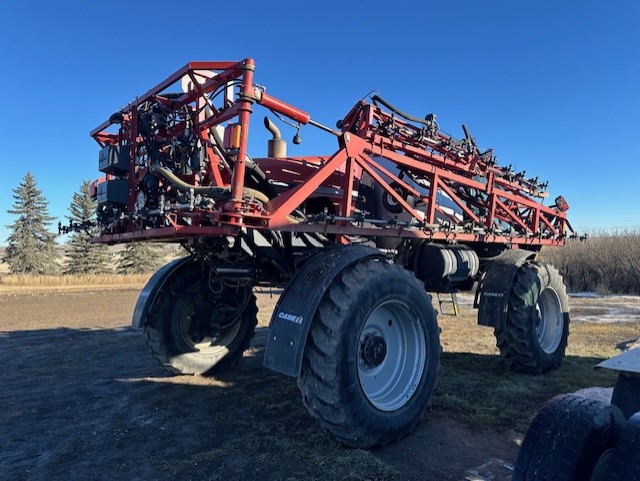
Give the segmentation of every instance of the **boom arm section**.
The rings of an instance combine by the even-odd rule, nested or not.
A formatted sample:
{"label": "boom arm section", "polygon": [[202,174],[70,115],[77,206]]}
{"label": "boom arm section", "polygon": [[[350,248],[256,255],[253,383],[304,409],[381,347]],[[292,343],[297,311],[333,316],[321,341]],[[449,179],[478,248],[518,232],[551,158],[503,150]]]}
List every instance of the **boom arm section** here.
{"label": "boom arm section", "polygon": [[[565,214],[568,207],[563,197],[556,198],[554,206],[548,207],[535,200],[547,198],[547,183],[535,178],[527,178],[525,172],[515,173],[511,167],[498,167],[492,149],[481,152],[464,124],[465,139],[457,140],[440,132],[435,115],[431,114],[421,119],[406,114],[377,96],[372,96],[373,104],[360,101],[339,124],[343,132],[351,132],[367,142],[360,158],[411,195],[425,206],[425,225],[437,224],[437,218],[447,217],[447,221],[440,223],[443,228],[445,223],[454,230],[471,231],[497,235],[513,235],[526,238],[561,240],[572,230]],[[439,194],[450,199],[462,215],[452,215],[443,211],[438,201]],[[394,176],[381,167],[376,159],[387,159],[396,164],[399,174]],[[427,187],[426,192],[419,192],[416,186]],[[379,104],[388,108],[392,113],[385,112]]]}

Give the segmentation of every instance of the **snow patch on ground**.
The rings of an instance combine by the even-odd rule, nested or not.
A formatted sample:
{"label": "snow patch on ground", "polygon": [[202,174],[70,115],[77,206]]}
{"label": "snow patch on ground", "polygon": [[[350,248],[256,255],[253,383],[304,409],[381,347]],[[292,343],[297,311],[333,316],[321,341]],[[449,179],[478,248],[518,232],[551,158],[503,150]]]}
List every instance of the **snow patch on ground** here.
{"label": "snow patch on ground", "polygon": [[[640,322],[640,296],[618,295],[603,295],[593,292],[578,292],[569,294],[571,322],[597,322],[601,323],[628,322]],[[457,294],[458,305],[471,308],[474,301],[474,294],[469,292],[462,292]],[[440,294],[441,299],[446,302],[451,300],[450,294]],[[451,304],[443,304],[443,310],[447,313],[451,311]],[[433,298],[437,301],[437,295],[433,294]]]}
{"label": "snow patch on ground", "polygon": [[603,296],[595,292],[577,292],[575,293],[568,293],[569,297],[584,298],[598,298]]}
{"label": "snow patch on ground", "polygon": [[640,297],[636,296],[617,296],[583,297],[570,297],[571,320],[574,322],[597,322],[601,323],[624,322],[640,322]]}

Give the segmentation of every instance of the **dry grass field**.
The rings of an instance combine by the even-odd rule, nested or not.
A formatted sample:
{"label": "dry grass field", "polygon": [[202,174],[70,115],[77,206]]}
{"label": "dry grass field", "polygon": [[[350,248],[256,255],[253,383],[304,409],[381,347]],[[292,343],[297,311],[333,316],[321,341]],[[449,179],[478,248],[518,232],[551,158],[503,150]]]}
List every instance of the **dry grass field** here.
{"label": "dry grass field", "polygon": [[[144,279],[90,278],[59,285],[47,281],[0,284],[0,360],[2,364],[0,404],[0,479],[21,480],[59,479],[328,480],[461,480],[464,472],[494,457],[514,461],[522,434],[541,405],[553,395],[592,386],[611,386],[615,378],[611,373],[591,369],[600,360],[616,354],[615,344],[640,334],[640,323],[633,315],[624,322],[587,322],[608,308],[598,306],[603,300],[572,298],[573,309],[584,319],[573,324],[568,356],[560,369],[543,377],[511,373],[499,362],[491,330],[476,326],[470,296],[461,296],[461,316],[440,315],[443,351],[442,368],[432,410],[414,434],[393,445],[372,452],[342,448],[318,428],[305,411],[294,380],[262,369],[262,357],[270,315],[278,294],[259,293],[259,328],[252,347],[235,368],[215,378],[169,375],[147,353],[142,333],[129,327],[131,313]],[[629,297],[624,306],[638,314],[640,300]]]}
{"label": "dry grass field", "polygon": [[551,248],[543,249],[542,254],[544,260],[556,266],[564,277],[566,284],[571,292],[593,291],[605,294],[640,294],[640,229],[628,229],[611,232],[597,232],[583,240],[569,240],[563,248]]}

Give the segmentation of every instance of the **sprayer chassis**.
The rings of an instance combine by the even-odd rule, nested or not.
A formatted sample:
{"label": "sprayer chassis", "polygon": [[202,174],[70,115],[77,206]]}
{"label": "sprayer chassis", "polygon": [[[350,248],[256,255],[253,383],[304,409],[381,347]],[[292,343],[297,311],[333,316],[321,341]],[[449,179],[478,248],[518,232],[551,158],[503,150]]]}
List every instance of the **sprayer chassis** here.
{"label": "sprayer chassis", "polygon": [[[540,374],[559,366],[567,344],[569,318],[566,291],[557,270],[534,261],[541,246],[560,246],[572,231],[566,217],[567,203],[559,196],[553,206],[543,206],[546,184],[496,164],[492,150],[481,152],[466,128],[463,141],[441,133],[432,113],[423,119],[409,116],[377,96],[358,102],[334,129],[313,120],[309,114],[274,97],[253,82],[254,60],[239,62],[192,62],[111,116],[90,134],[101,145],[100,170],[107,175],[95,184],[98,204],[97,243],[148,241],[181,242],[190,255],[167,264],[150,279],[136,305],[132,324],[144,328],[152,354],[175,373],[212,374],[234,363],[249,345],[258,319],[253,285],[285,286],[271,319],[264,366],[297,378],[305,406],[322,427],[347,446],[368,447],[386,444],[407,434],[416,426],[429,404],[439,368],[440,346],[436,314],[427,291],[449,293],[476,287],[479,324],[494,327],[501,354],[513,369]],[[274,136],[269,157],[255,160],[248,155],[248,137],[251,113],[259,105],[283,120],[288,118],[297,130],[308,124],[336,138],[339,149],[330,156],[286,157],[277,127],[265,117],[265,124]]]}

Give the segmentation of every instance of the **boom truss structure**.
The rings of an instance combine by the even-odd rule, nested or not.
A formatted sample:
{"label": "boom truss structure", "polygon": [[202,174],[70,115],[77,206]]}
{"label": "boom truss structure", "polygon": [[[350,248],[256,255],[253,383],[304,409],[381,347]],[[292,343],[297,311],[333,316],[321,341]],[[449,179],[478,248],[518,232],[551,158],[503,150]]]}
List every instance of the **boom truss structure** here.
{"label": "boom truss structure", "polygon": [[[254,60],[248,58],[240,62],[191,62],[111,116],[90,134],[102,147],[101,170],[108,175],[97,186],[102,233],[94,241],[112,243],[146,239],[182,241],[189,238],[236,235],[243,229],[334,235],[339,242],[347,243],[350,236],[411,238],[520,246],[561,245],[573,231],[566,217],[567,203],[559,196],[551,207],[542,204],[547,184],[497,165],[492,150],[480,151],[465,126],[465,138],[459,141],[441,132],[433,114],[422,119],[408,115],[377,96],[358,102],[334,129],[314,121],[308,113],[270,95],[254,82]],[[252,110],[257,104],[300,125],[311,125],[337,138],[338,150],[330,156],[307,158],[267,159],[270,171],[268,176],[248,154],[248,137]],[[402,214],[380,217],[362,205],[363,178],[376,186]],[[313,211],[303,208],[304,203],[329,186],[334,192],[330,199],[335,208]],[[304,166],[306,175],[291,175],[291,165]],[[282,170],[273,169],[281,160]]]}

